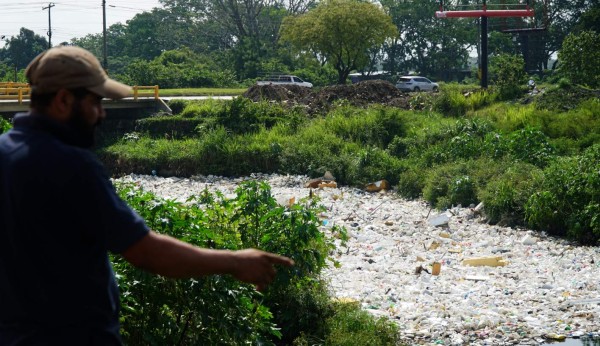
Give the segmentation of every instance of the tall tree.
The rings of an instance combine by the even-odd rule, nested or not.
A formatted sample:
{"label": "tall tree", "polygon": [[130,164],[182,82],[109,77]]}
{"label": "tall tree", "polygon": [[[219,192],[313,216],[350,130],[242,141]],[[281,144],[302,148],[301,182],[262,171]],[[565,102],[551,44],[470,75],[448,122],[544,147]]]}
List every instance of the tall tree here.
{"label": "tall tree", "polygon": [[383,12],[381,8],[374,4],[350,0],[326,0],[304,15],[287,17],[284,21],[281,28],[281,41],[290,43],[299,50],[311,51],[324,57],[329,64],[333,65],[338,73],[338,84],[345,84],[347,77],[352,70],[361,69],[369,64],[369,49],[382,45],[386,39],[396,37],[397,31],[389,16]]}
{"label": "tall tree", "polygon": [[595,31],[596,33],[600,33],[600,1],[597,3],[580,17],[575,29],[578,31]]}
{"label": "tall tree", "polygon": [[385,66],[392,74],[414,70],[424,74],[444,78],[448,71],[460,69],[466,65],[470,48],[476,44],[477,27],[473,19],[437,19],[434,15],[439,8],[439,2],[435,0],[381,0],[381,3],[388,14],[392,17],[393,23],[397,26],[401,39],[386,45],[386,53],[387,57]]}
{"label": "tall tree", "polygon": [[600,33],[591,30],[575,34],[568,35],[564,41],[561,49],[558,54],[561,73],[571,79],[572,82],[595,88],[600,87],[600,66],[598,63],[600,60]]}
{"label": "tall tree", "polygon": [[[533,35],[529,41],[533,44],[532,49],[538,49],[533,55],[534,60],[533,64],[536,69],[540,70],[548,68],[548,62],[551,56],[555,54],[561,47],[566,36],[574,30],[576,25],[582,16],[591,9],[598,6],[600,2],[597,0],[548,0],[546,1],[538,1],[535,6],[536,14],[534,26],[546,28],[546,31],[537,35]],[[531,68],[529,63],[527,68]]]}
{"label": "tall tree", "polygon": [[279,27],[284,17],[291,14],[303,13],[315,5],[316,0],[160,0],[167,10],[179,13],[187,13],[193,22],[197,24],[204,37],[220,49],[233,49],[233,57],[232,61],[237,74],[242,78],[252,78],[257,76],[262,61],[269,60],[278,55],[277,43],[279,36]]}
{"label": "tall tree", "polygon": [[5,40],[6,45],[3,49],[3,54],[2,52],[3,60],[8,64],[14,66],[19,69],[25,68],[33,58],[34,58],[48,47],[48,42],[44,37],[36,34],[31,30],[25,28],[21,28],[18,36],[13,36]]}

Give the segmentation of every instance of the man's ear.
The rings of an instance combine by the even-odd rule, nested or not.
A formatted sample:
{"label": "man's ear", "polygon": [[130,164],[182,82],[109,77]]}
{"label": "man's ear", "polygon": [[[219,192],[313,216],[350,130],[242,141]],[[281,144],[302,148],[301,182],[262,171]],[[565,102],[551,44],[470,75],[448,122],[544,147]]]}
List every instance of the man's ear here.
{"label": "man's ear", "polygon": [[52,117],[57,120],[61,121],[65,120],[69,118],[73,103],[75,102],[75,96],[71,92],[66,89],[60,89],[56,94],[53,99],[48,108],[47,113]]}

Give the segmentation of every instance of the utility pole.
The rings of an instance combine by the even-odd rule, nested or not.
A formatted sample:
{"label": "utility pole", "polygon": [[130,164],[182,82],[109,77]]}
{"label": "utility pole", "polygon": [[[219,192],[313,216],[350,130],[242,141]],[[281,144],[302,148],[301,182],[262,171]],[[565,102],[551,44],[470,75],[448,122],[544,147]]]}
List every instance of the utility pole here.
{"label": "utility pole", "polygon": [[103,67],[106,72],[108,70],[107,55],[107,42],[106,21],[106,0],[102,0],[103,14]]}
{"label": "utility pole", "polygon": [[48,3],[50,4],[46,7],[43,7],[42,10],[44,10],[48,9],[48,27],[49,27],[47,35],[48,35],[48,48],[49,50],[52,46],[51,41],[52,34],[51,23],[51,8],[55,6],[55,4],[53,3]]}
{"label": "utility pole", "polygon": [[[488,86],[488,20],[487,16],[480,16],[481,24],[481,49],[482,53],[481,58],[481,63],[480,67],[482,72],[481,77],[481,87],[486,90]],[[487,7],[486,0],[483,0],[483,10],[486,11]]]}

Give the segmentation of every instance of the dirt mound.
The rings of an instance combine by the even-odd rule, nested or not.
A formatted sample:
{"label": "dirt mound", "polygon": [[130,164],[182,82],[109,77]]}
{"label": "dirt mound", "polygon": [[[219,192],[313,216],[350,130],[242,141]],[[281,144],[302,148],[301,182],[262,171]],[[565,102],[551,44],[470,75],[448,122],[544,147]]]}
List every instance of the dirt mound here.
{"label": "dirt mound", "polygon": [[281,102],[286,101],[297,101],[305,97],[311,93],[311,90],[305,87],[294,85],[253,85],[242,95],[256,102],[263,100],[277,101]]}
{"label": "dirt mound", "polygon": [[255,101],[266,100],[284,102],[291,104],[300,104],[305,105],[310,113],[315,113],[321,111],[327,111],[335,101],[344,100],[355,106],[366,106],[372,104],[380,104],[393,106],[409,110],[408,95],[401,92],[392,84],[386,81],[378,80],[371,80],[349,85],[339,85],[324,87],[317,91],[293,85],[254,85],[242,95]]}

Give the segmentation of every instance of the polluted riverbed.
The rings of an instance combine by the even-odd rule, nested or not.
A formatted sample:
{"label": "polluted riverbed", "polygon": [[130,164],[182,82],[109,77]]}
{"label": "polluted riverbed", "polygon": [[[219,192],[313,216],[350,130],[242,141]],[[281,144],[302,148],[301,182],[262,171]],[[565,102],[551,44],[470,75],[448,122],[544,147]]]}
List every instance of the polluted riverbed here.
{"label": "polluted riverbed", "polygon": [[338,269],[332,265],[322,273],[330,285],[332,297],[353,304],[358,304],[374,315],[391,319],[397,323],[404,343],[430,345],[536,345],[582,338],[594,346],[600,335],[600,248],[586,247],[528,230],[489,225],[484,222],[484,206],[457,207],[443,212],[431,210],[423,200],[407,201],[384,189],[361,189],[325,184],[307,189],[308,178],[304,176],[266,175],[257,174],[250,177],[233,179],[210,176],[198,176],[190,178],[169,178],[135,175],[123,176],[119,181],[134,182],[159,196],[184,202],[190,195],[199,195],[203,190],[220,191],[226,196],[233,196],[236,187],[243,179],[256,179],[269,182],[274,197],[282,204],[298,201],[311,195],[318,196],[327,210],[320,216],[325,234],[333,225],[347,228],[349,239],[343,246],[340,242],[333,256],[341,265]]}

